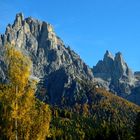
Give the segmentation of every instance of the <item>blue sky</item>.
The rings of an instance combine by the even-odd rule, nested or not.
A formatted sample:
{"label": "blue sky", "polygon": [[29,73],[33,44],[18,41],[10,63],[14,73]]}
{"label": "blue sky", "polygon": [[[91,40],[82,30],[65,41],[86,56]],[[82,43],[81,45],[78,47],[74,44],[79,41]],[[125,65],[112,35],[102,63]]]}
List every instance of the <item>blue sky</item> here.
{"label": "blue sky", "polygon": [[76,51],[87,64],[91,67],[97,63],[99,59],[102,59],[105,52],[107,50],[111,51],[114,54],[119,51],[121,51],[125,59],[130,67],[134,71],[140,70],[140,0],[21,0],[23,1],[15,0],[0,0],[0,32],[3,33],[7,24],[9,23],[13,23],[16,13],[23,12],[26,17],[31,16],[48,22],[52,24],[58,36],[60,36],[65,43],[71,46],[72,49]]}

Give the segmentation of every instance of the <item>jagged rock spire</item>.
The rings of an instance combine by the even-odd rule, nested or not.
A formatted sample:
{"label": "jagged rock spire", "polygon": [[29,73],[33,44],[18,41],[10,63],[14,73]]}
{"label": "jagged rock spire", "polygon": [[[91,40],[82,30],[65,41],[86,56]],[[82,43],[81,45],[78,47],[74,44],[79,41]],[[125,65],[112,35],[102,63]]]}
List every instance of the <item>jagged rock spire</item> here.
{"label": "jagged rock spire", "polygon": [[105,55],[103,60],[99,61],[95,67],[93,67],[93,72],[95,77],[101,78],[110,83],[110,87],[112,87],[119,93],[124,93],[122,94],[128,93],[129,95],[131,88],[129,87],[132,87],[135,83],[134,75],[133,74],[131,70],[126,63],[123,57],[121,52],[116,53],[115,57],[108,51],[106,51]]}
{"label": "jagged rock spire", "polygon": [[109,58],[115,59],[114,58],[114,57],[111,53],[111,51],[110,53],[107,49],[106,52],[104,56],[104,59]]}
{"label": "jagged rock spire", "polygon": [[124,63],[124,59],[121,52],[117,52],[119,53],[116,53],[115,58],[116,61],[123,61]]}
{"label": "jagged rock spire", "polygon": [[22,23],[24,19],[24,17],[23,13],[18,13],[16,16],[13,26],[13,27],[17,27],[16,28],[23,25],[22,24]]}

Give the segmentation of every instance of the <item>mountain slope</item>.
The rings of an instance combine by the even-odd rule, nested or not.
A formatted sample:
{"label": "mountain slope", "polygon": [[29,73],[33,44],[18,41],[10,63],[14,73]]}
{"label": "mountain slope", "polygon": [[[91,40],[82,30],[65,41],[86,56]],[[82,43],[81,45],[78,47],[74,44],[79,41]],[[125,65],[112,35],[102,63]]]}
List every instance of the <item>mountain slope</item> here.
{"label": "mountain slope", "polygon": [[70,49],[70,47],[66,47],[62,40],[55,34],[53,27],[49,23],[28,17],[29,18],[24,18],[23,14],[16,14],[16,18],[13,25],[8,24],[5,34],[0,36],[0,46],[1,50],[0,57],[0,81],[5,82],[8,80],[6,72],[7,67],[4,62],[4,45],[7,43],[13,44],[14,46],[30,56],[33,63],[32,71],[32,75],[40,79],[40,82],[38,86],[38,90],[36,96],[41,100],[48,103],[53,104],[61,105],[63,99],[67,100],[67,105],[72,105],[77,102],[82,104],[86,103],[90,100],[87,94],[88,90],[83,88],[83,85],[80,83],[89,82],[93,85],[103,85],[100,87],[105,87],[106,89],[111,91],[122,97],[129,99],[128,97],[131,93],[133,88],[135,88],[135,84],[137,81],[134,75],[125,62],[123,58],[121,53],[117,53],[115,57],[107,51],[105,55],[103,60],[98,62],[98,64],[93,68],[93,72],[81,59],[75,52]]}
{"label": "mountain slope", "polygon": [[137,112],[139,112],[140,108],[134,104],[131,103],[119,97],[115,96],[111,93],[108,92],[103,89],[95,88],[94,86],[88,93],[90,100],[89,102],[82,105],[83,104],[76,104],[71,108],[65,108],[63,107],[62,109],[54,107],[52,108],[53,112],[53,119],[51,124],[52,128],[51,126],[52,137],[58,139],[63,139],[61,138],[69,139],[73,138],[71,139],[78,140],[76,139],[99,140],[103,139],[106,140],[112,140],[112,138],[115,140],[120,140],[118,139],[125,140],[131,140],[133,137],[133,129]]}
{"label": "mountain slope", "polygon": [[77,54],[68,47],[65,46],[62,40],[58,37],[56,35],[54,31],[52,26],[48,23],[39,21],[30,17],[25,19],[22,13],[16,15],[16,18],[13,25],[8,25],[6,29],[5,35],[1,35],[0,41],[1,47],[2,48],[6,43],[10,43],[21,49],[23,51],[29,54],[33,62],[33,75],[41,79],[42,79],[40,86],[44,88],[48,91],[49,96],[46,96],[46,93],[43,93],[43,98],[41,94],[36,95],[44,101],[48,101],[52,104],[56,104],[54,103],[60,104],[62,97],[67,96],[70,98],[70,103],[76,101],[78,96],[79,92],[82,88],[77,79],[82,80],[82,79],[89,80],[93,81],[93,75],[91,70],[80,58]]}

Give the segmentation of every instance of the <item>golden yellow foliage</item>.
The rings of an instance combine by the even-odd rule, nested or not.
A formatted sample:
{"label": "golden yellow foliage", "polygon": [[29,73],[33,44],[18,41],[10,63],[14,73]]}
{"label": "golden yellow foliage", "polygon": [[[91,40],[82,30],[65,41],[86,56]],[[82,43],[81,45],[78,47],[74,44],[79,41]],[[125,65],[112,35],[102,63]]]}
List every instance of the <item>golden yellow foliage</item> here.
{"label": "golden yellow foliage", "polygon": [[31,73],[31,63],[32,65],[30,58],[25,55],[23,55],[20,51],[15,49],[13,46],[8,46],[7,44],[6,48],[7,52],[6,50],[6,56],[5,58],[8,64],[8,67],[9,71],[8,69],[9,79],[10,79],[12,84],[21,87],[19,86],[24,87],[27,85],[29,78],[29,77]]}
{"label": "golden yellow foliage", "polygon": [[25,55],[18,50],[11,46],[7,45],[6,48],[6,56],[5,58],[8,65],[8,74],[10,82],[11,83],[9,83],[5,85],[0,84],[0,133],[3,134],[2,138],[4,139],[6,138],[11,140],[16,139],[16,136],[18,139],[29,140],[41,140],[45,139],[45,137],[49,135],[49,125],[51,116],[50,115],[50,111],[49,106],[36,99],[34,95],[36,90],[36,81],[30,79],[31,71],[31,66],[32,64],[30,58]]}

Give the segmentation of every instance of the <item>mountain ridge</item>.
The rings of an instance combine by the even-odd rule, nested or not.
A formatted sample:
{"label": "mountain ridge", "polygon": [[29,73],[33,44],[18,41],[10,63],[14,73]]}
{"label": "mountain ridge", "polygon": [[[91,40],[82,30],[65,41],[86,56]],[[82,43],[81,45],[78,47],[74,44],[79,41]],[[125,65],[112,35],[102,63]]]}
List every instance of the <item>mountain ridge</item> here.
{"label": "mountain ridge", "polygon": [[[68,105],[77,103],[75,102],[84,103],[88,102],[87,91],[83,87],[82,82],[88,82],[92,83],[92,85],[101,87],[113,92],[115,94],[129,100],[129,94],[130,96],[132,89],[134,92],[136,78],[124,60],[122,55],[119,51],[114,57],[108,50],[105,54],[103,60],[99,61],[95,67],[93,67],[93,72],[90,67],[83,62],[79,55],[78,55],[68,47],[63,42],[56,34],[53,29],[52,25],[44,21],[40,21],[31,17],[26,18],[25,19],[23,13],[17,14],[13,25],[8,25],[4,34],[0,36],[0,46],[1,50],[0,59],[1,64],[0,71],[0,80],[3,82],[7,80],[6,71],[6,67],[3,58],[4,45],[8,43],[13,45],[28,54],[33,62],[33,75],[40,78],[39,88],[45,88],[45,94],[41,95],[41,93],[37,93],[37,97],[45,102],[49,102],[51,104],[56,104],[60,105],[63,98],[68,98]],[[131,101],[136,102],[134,101],[130,99]]]}
{"label": "mountain ridge", "polygon": [[[14,45],[16,47],[21,49],[29,54],[33,62],[33,75],[41,79],[44,79],[41,81],[44,88],[44,85],[48,91],[50,100],[49,101],[53,104],[57,103],[60,104],[62,96],[68,95],[71,99],[72,97],[71,102],[76,99],[79,95],[76,95],[75,99],[73,99],[75,95],[70,95],[75,93],[80,94],[78,93],[82,88],[78,81],[75,79],[85,79],[90,80],[92,81],[94,76],[91,70],[81,59],[77,54],[68,47],[65,46],[62,40],[58,37],[56,35],[54,31],[52,26],[48,23],[39,21],[30,17],[24,19],[23,13],[22,15],[21,13],[16,15],[16,18],[13,25],[8,25],[6,29],[5,35],[3,35],[2,34],[0,43],[2,48],[6,43],[10,43]],[[55,82],[55,88],[51,85],[54,85]],[[57,96],[56,99],[55,101],[55,96]],[[52,99],[53,96],[53,101]],[[45,97],[44,100],[45,102]]]}

